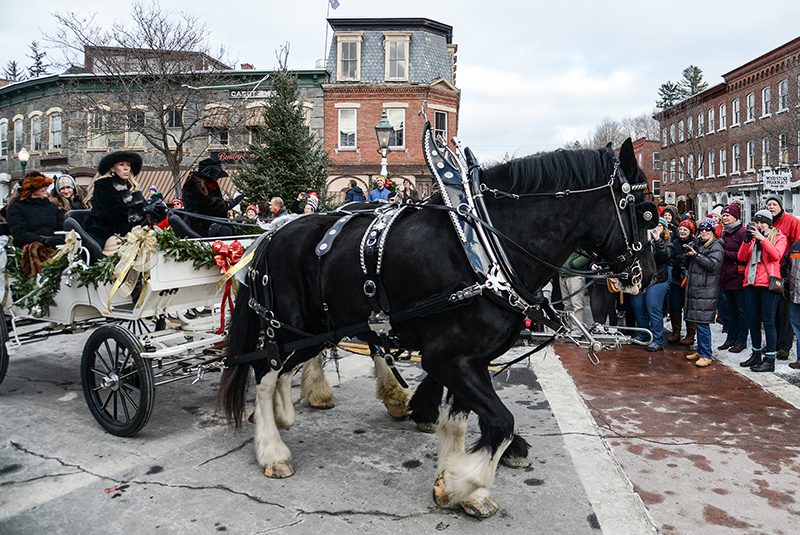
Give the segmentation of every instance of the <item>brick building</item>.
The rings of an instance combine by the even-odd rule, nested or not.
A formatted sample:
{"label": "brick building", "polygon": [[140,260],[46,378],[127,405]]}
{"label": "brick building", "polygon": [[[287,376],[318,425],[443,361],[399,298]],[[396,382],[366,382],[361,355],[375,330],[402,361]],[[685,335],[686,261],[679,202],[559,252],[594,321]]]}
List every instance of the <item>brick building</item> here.
{"label": "brick building", "polygon": [[328,19],[334,33],[327,62],[331,82],[323,84],[325,133],[324,147],[330,158],[328,192],[340,192],[347,187],[348,179],[355,179],[366,192],[380,171],[380,154],[374,128],[385,111],[394,128],[388,152],[388,173],[397,181],[407,177],[415,184],[421,195],[430,194],[432,184],[422,151],[421,143],[424,120],[418,113],[424,103],[428,119],[445,139],[451,139],[457,133],[460,92],[455,85],[456,45],[452,43],[452,27],[425,18],[400,18],[396,19]]}
{"label": "brick building", "polygon": [[744,207],[743,216],[747,221],[761,205],[766,194],[774,192],[783,195],[786,211],[800,213],[800,197],[793,194],[800,191],[800,37],[723,74],[723,82],[654,115],[661,125],[661,183],[665,199],[674,200],[681,210],[692,209],[701,217],[709,212],[716,203],[727,203],[734,198],[741,199]]}
{"label": "brick building", "polygon": [[646,176],[648,184],[648,191],[651,192],[654,202],[658,203],[663,200],[661,190],[661,165],[660,156],[661,150],[658,141],[642,138],[633,141],[633,150],[639,166]]}

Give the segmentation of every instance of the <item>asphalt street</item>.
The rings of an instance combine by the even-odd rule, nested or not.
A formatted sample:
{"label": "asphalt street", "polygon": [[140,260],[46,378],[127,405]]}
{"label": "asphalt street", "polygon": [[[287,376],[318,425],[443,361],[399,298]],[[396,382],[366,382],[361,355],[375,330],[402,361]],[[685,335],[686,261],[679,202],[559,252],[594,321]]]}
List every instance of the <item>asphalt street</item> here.
{"label": "asphalt street", "polygon": [[[709,370],[713,375],[688,377],[680,350],[653,356],[636,347],[601,354],[600,366],[591,365],[581,350],[559,345],[495,377],[497,390],[515,416],[518,432],[531,443],[531,467],[522,470],[499,467],[492,494],[502,509],[495,517],[481,521],[435,506],[430,495],[436,471],[436,437],[418,432],[410,422],[392,420],[375,396],[370,359],[341,351],[338,369],[330,362],[325,369],[336,395],[336,407],[328,411],[311,410],[299,396],[298,377],[293,391],[298,423],[281,435],[292,452],[297,474],[284,480],[265,479],[255,461],[250,424],[234,433],[216,412],[216,373],[193,385],[188,380],[158,387],[154,416],[135,438],[118,438],[104,432],[92,418],[84,401],[79,378],[80,353],[87,334],[58,337],[22,348],[12,354],[8,375],[0,390],[0,533],[277,533],[486,533],[495,530],[505,533],[797,533],[800,517],[797,507],[800,397],[788,369],[752,378],[736,369],[733,356]],[[725,394],[737,390],[761,397],[744,398],[764,410],[737,419]],[[415,361],[400,362],[401,373],[414,387],[423,373]],[[470,420],[468,441],[476,437],[476,421]]]}

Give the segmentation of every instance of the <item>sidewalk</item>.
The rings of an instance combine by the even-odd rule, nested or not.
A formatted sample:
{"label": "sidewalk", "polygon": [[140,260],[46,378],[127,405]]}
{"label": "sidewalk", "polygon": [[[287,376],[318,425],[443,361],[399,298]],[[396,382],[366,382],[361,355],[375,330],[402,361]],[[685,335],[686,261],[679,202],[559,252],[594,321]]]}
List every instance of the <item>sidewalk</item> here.
{"label": "sidewalk", "polygon": [[[685,360],[686,350],[668,349],[662,352],[649,353],[637,346],[601,353],[599,366],[592,365],[581,348],[561,344],[556,351],[617,459],[647,507],[656,526],[662,533],[790,533],[800,531],[800,507],[797,502],[800,485],[800,397],[798,389],[774,374],[740,373],[738,365],[741,356],[720,352],[720,362],[703,370]],[[716,331],[715,346],[723,337]],[[798,375],[782,361],[781,366]]]}

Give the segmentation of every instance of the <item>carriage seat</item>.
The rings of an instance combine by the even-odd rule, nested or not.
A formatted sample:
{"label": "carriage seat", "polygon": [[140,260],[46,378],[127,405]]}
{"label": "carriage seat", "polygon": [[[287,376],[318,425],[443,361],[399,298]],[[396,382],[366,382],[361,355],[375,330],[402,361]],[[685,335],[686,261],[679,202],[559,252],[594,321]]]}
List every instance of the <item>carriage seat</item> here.
{"label": "carriage seat", "polygon": [[202,236],[189,226],[186,221],[176,214],[169,214],[169,225],[179,238],[201,238]]}
{"label": "carriage seat", "polygon": [[103,248],[84,228],[91,210],[86,210],[70,210],[65,215],[64,228],[66,231],[73,230],[81,237],[83,247],[89,251],[90,264],[103,257],[102,252]]}
{"label": "carriage seat", "polygon": [[1,222],[0,223],[0,236],[10,236],[11,234],[10,229],[7,222],[3,221]]}

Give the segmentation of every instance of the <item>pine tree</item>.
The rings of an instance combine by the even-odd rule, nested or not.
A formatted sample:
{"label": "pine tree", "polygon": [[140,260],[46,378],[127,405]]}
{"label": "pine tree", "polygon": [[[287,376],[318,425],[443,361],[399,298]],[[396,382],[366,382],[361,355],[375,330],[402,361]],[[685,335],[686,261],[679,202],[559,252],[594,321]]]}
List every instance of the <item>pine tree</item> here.
{"label": "pine tree", "polygon": [[690,65],[682,71],[682,79],[678,84],[684,97],[687,98],[703,91],[709,86],[703,79],[703,72],[698,66]]}
{"label": "pine tree", "polygon": [[21,70],[18,63],[14,60],[10,60],[7,64],[3,70],[4,78],[10,82],[16,82],[21,81],[25,79],[25,75]]}
{"label": "pine tree", "polygon": [[270,78],[272,85],[264,115],[264,125],[258,128],[257,138],[261,142],[249,145],[248,150],[253,156],[252,160],[241,168],[240,172],[233,179],[238,189],[244,193],[251,202],[267,201],[274,196],[282,197],[287,204],[301,193],[313,191],[318,193],[323,204],[328,160],[320,142],[310,133],[304,122],[302,111],[299,105],[300,95],[296,77],[288,72],[286,65],[288,48],[283,48],[279,54],[279,68]]}
{"label": "pine tree", "polygon": [[671,81],[667,81],[659,87],[658,93],[659,99],[656,103],[656,107],[660,109],[668,108],[680,101],[685,97],[679,85]]}
{"label": "pine tree", "polygon": [[26,56],[32,60],[32,64],[28,67],[28,71],[31,78],[34,78],[48,74],[47,70],[50,65],[43,63],[47,53],[39,50],[39,45],[37,41],[33,41],[29,46],[31,54]]}

